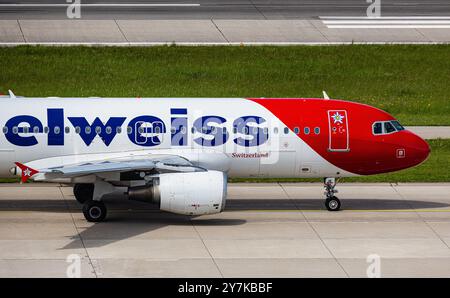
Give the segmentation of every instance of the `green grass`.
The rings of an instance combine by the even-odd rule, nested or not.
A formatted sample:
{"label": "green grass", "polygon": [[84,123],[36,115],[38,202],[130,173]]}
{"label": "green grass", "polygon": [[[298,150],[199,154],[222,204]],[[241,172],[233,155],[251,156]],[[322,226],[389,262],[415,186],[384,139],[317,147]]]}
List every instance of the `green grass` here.
{"label": "green grass", "polygon": [[[404,170],[385,174],[347,178],[341,179],[340,182],[389,182],[393,183],[400,182],[450,182],[450,139],[438,139],[434,140],[427,140],[431,148],[431,153],[428,159],[419,166]],[[296,178],[282,179],[248,179],[240,178],[238,179],[231,179],[231,182],[320,182],[322,179],[300,179]]]}
{"label": "green grass", "polygon": [[342,46],[310,47],[306,46],[276,47],[153,47],[146,48],[82,47],[30,47],[0,48],[0,92],[5,93],[11,88],[17,95],[32,96],[55,96],[156,97],[321,97],[321,90],[327,90],[331,97],[363,102],[386,110],[408,125],[450,125],[450,45],[391,45],[387,46],[361,45]]}
{"label": "green grass", "polygon": [[[405,125],[450,125],[450,45],[388,45],[379,46],[350,45],[352,46],[232,47],[151,47],[147,48],[95,47],[28,47],[0,48],[0,92],[5,93],[11,88],[18,95],[42,97],[48,96],[73,97],[99,96],[110,97],[320,97],[323,89],[332,97],[362,102],[378,107],[391,113]],[[433,150],[430,158],[420,166],[395,173],[348,179],[344,181],[387,182],[450,181],[450,140],[434,140],[429,142]],[[299,179],[253,179],[250,181],[306,181]],[[248,179],[233,179],[232,181],[248,181]]]}

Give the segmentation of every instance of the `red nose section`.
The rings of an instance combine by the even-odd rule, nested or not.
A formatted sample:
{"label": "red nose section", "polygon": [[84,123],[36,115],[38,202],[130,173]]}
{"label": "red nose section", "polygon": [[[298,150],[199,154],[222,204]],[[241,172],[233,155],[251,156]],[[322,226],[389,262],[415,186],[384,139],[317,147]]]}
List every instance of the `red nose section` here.
{"label": "red nose section", "polygon": [[391,139],[384,145],[388,147],[393,145],[394,147],[390,150],[395,149],[395,157],[386,158],[382,164],[380,172],[385,172],[396,171],[409,168],[418,165],[423,162],[427,159],[430,153],[430,148],[427,142],[420,137],[416,135],[409,131],[405,130],[391,135]]}
{"label": "red nose section", "polygon": [[409,149],[410,150],[409,155],[410,162],[413,164],[409,166],[414,166],[419,164],[426,160],[428,157],[431,151],[428,143],[424,140],[418,136],[415,135],[415,137],[414,142],[410,144]]}

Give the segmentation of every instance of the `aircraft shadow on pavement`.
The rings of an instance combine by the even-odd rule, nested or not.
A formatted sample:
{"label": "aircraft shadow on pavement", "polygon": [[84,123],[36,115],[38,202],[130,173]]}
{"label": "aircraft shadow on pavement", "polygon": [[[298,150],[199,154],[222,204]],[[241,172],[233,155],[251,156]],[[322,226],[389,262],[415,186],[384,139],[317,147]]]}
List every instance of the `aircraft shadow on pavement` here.
{"label": "aircraft shadow on pavement", "polygon": [[[10,200],[0,200],[0,211],[23,211],[69,213],[77,214],[79,211],[79,216],[74,217],[78,233],[70,236],[71,242],[60,249],[65,249],[103,247],[108,244],[138,236],[170,226],[227,226],[246,224],[245,215],[232,214],[234,218],[213,218],[216,215],[195,217],[175,214],[160,211],[154,206],[145,203],[130,201],[120,197],[105,198],[105,202],[108,208],[107,222],[95,224],[86,222],[81,214],[81,205],[71,196],[61,200],[18,199]],[[322,199],[232,199],[227,201],[225,212],[239,211],[276,210],[292,211],[307,210],[314,210],[321,211],[325,209]],[[398,211],[416,209],[441,208],[449,207],[449,204],[439,202],[415,200],[374,199],[365,198],[363,199],[342,199],[342,205],[343,210],[398,210]],[[148,234],[141,239],[160,239],[163,234],[153,238],[153,234]]]}
{"label": "aircraft shadow on pavement", "polygon": [[[104,200],[110,211],[107,222],[99,224],[85,224],[90,227],[83,229],[79,229],[79,235],[83,240],[84,248],[101,247],[114,242],[160,229],[169,226],[197,226],[201,225],[208,226],[229,226],[246,224],[245,215],[233,214],[233,218],[214,218],[215,215],[204,217],[192,217],[162,212],[150,205],[139,202],[131,202],[122,198],[113,197]],[[323,200],[319,199],[232,199],[228,201],[224,212],[262,210],[285,210],[289,211],[312,210],[325,211]],[[342,199],[344,210],[402,210],[436,208],[444,208],[450,205],[438,202],[414,200],[405,200],[369,199]],[[74,237],[72,242],[67,245],[64,249],[79,247],[79,237]],[[95,241],[85,241],[91,239]]]}
{"label": "aircraft shadow on pavement", "polygon": [[[318,210],[316,211],[325,210],[324,199],[232,199],[227,201],[225,211],[246,210]],[[450,204],[441,202],[414,200],[365,198],[363,199],[346,199],[341,199],[343,211],[348,210],[399,210],[445,208],[450,206]],[[26,211],[68,213],[72,213],[81,212],[81,205],[70,197],[64,200],[26,199],[0,199],[0,211]],[[149,212],[157,214],[165,214],[164,217],[173,216],[191,218],[187,216],[181,216],[165,212],[159,211],[157,207],[146,203],[131,201],[121,198],[108,198],[104,200],[108,208],[108,213],[117,213],[114,220],[118,220],[121,218],[120,213],[136,213],[123,220],[131,220],[138,217],[137,214]]]}
{"label": "aircraft shadow on pavement", "polygon": [[[318,210],[316,211],[325,210],[324,199],[235,199],[227,201],[226,211],[245,210]],[[381,211],[386,210],[402,210],[419,209],[442,208],[449,207],[450,205],[445,203],[439,202],[415,200],[389,199],[377,199],[373,198],[355,199],[347,199],[343,198],[341,201],[342,205],[341,210],[377,210]]]}

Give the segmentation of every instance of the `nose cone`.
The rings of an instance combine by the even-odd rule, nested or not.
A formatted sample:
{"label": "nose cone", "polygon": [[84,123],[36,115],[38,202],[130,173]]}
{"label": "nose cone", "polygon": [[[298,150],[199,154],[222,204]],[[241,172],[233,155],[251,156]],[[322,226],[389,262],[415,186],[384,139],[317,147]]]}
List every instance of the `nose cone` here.
{"label": "nose cone", "polygon": [[415,136],[414,141],[409,144],[409,158],[412,164],[412,166],[417,165],[421,163],[427,159],[431,151],[429,146],[427,142],[420,137],[416,135]]}

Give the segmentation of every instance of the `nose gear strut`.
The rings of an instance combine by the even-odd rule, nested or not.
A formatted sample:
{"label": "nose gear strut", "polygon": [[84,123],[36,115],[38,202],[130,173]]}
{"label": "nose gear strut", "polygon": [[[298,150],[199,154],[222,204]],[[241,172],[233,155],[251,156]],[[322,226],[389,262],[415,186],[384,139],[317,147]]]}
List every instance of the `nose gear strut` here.
{"label": "nose gear strut", "polygon": [[335,193],[338,193],[338,190],[336,189],[335,188],[339,179],[338,177],[337,181],[335,178],[324,178],[324,185],[325,191],[324,193],[326,197],[325,204],[327,210],[332,211],[336,211],[340,210],[341,204],[340,200],[335,196]]}

